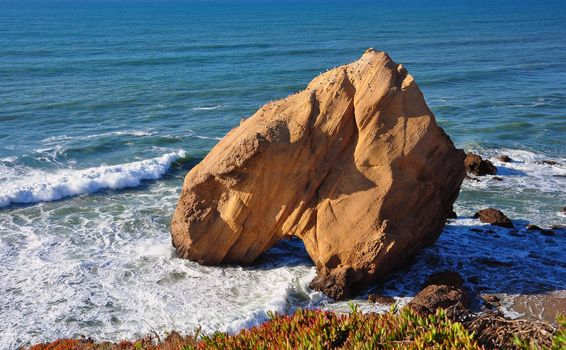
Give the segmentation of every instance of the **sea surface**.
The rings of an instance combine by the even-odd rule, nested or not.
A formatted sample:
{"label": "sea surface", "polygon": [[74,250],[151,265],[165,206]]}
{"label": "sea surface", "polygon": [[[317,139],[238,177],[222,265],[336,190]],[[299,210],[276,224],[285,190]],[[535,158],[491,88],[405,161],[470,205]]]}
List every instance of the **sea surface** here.
{"label": "sea surface", "polygon": [[[528,222],[544,227],[566,223],[566,1],[477,1],[441,2],[395,1],[227,2],[49,1],[37,2],[0,0],[0,349],[8,349],[56,338],[82,335],[114,341],[174,329],[190,333],[199,325],[205,333],[217,330],[234,332],[267,319],[266,311],[291,312],[298,307],[317,307],[347,311],[347,302],[336,303],[307,287],[316,272],[299,239],[280,243],[251,266],[206,267],[175,257],[169,234],[170,219],[185,175],[230,129],[267,102],[303,89],[310,80],[327,69],[356,60],[368,47],[386,51],[415,77],[438,121],[460,149],[472,150],[495,162],[501,181],[489,176],[480,181],[466,180],[454,209],[460,218],[450,221],[437,243],[419,254],[413,264],[381,284],[375,284],[354,301],[367,311],[385,311],[389,307],[366,302],[368,291],[393,296],[402,305],[412,298],[430,273],[447,269],[459,270],[471,291],[501,296],[501,310],[513,317],[553,319],[557,310],[566,313],[566,232],[557,228],[553,237],[523,229]],[[471,217],[479,208],[498,207],[514,221],[517,231],[487,227]],[[505,164],[495,160],[502,153],[514,160]]]}

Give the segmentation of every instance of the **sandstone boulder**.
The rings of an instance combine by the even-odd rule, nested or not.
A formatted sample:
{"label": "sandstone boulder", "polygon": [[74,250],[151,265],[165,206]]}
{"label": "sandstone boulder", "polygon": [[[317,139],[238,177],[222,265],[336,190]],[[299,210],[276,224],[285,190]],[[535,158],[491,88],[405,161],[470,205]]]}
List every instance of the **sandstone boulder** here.
{"label": "sandstone boulder", "polygon": [[305,90],[278,101],[268,103],[226,135],[197,166],[188,173],[172,220],[172,242],[179,256],[205,264],[250,263],[281,239],[296,236],[302,239],[317,268],[317,276],[311,286],[336,299],[347,297],[374,279],[385,275],[402,264],[422,247],[433,244],[442,230],[465,175],[463,151],[456,149],[450,139],[437,124],[412,76],[386,54],[369,49],[358,61],[331,70],[315,78]]}

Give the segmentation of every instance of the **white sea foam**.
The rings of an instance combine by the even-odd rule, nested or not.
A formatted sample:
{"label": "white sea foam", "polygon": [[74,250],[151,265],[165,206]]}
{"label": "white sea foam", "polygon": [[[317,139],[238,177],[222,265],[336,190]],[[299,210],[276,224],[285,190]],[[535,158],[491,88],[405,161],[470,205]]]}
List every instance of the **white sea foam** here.
{"label": "white sea foam", "polygon": [[215,106],[195,107],[191,109],[195,111],[206,110],[213,110],[218,109],[224,106],[222,105],[217,105]]}
{"label": "white sea foam", "polygon": [[174,161],[185,156],[185,152],[181,150],[177,152],[168,153],[156,158],[129,163],[109,166],[105,165],[81,170],[67,169],[51,173],[36,170],[17,178],[0,183],[0,208],[16,203],[33,203],[56,200],[75,195],[92,193],[102,189],[118,189],[138,186],[142,180],[154,180],[160,178],[169,168]]}
{"label": "white sea foam", "polygon": [[195,137],[200,139],[215,140],[221,140],[221,137],[214,137],[198,135],[192,135]]}
{"label": "white sea foam", "polygon": [[90,139],[94,139],[103,137],[114,136],[133,136],[140,137],[151,136],[155,134],[155,132],[151,130],[123,130],[121,131],[115,131],[96,134],[79,136],[73,136],[61,135],[49,137],[42,140],[43,143],[48,144],[52,144],[63,141],[83,140]]}
{"label": "white sea foam", "polygon": [[[503,181],[492,181],[494,176],[486,176],[478,179],[482,181],[465,181],[464,188],[474,188],[485,189],[495,186],[499,188],[507,188],[511,189],[515,192],[529,190],[534,190],[549,193],[566,193],[566,158],[554,158],[524,150],[506,149],[484,150],[480,149],[474,151],[493,162],[497,169],[497,176]],[[502,162],[496,159],[498,156],[503,154],[507,155],[514,161],[510,162]],[[544,163],[547,161],[555,162],[555,164]]]}

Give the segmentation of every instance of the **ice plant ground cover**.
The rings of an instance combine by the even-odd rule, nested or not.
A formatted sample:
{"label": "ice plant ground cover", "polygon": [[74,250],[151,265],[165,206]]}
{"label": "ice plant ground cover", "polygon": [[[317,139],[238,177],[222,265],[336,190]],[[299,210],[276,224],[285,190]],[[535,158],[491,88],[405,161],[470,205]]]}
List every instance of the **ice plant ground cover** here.
{"label": "ice plant ground cover", "polygon": [[[200,335],[198,330],[193,334],[184,337],[173,331],[164,341],[151,336],[135,341],[123,341],[119,343],[102,342],[98,343],[88,339],[62,339],[49,344],[34,345],[30,350],[64,350],[68,349],[87,350],[141,349],[154,350],[240,349],[420,349],[480,349],[485,348],[475,340],[475,334],[468,331],[461,323],[450,321],[443,309],[438,309],[435,315],[421,316],[406,308],[398,312],[393,308],[386,314],[362,313],[352,304],[350,314],[339,314],[328,311],[301,309],[290,315],[279,315],[273,312],[269,321],[250,329],[245,329],[234,335],[218,332],[211,335]],[[517,349],[564,349],[566,345],[566,319],[560,318],[558,330],[548,342],[549,346],[537,344],[531,340],[515,337],[513,347]]]}

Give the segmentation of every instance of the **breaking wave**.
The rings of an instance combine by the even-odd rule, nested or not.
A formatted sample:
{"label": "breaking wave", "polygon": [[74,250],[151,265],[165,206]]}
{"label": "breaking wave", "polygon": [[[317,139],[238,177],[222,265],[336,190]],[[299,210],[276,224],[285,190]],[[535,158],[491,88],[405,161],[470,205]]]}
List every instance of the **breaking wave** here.
{"label": "breaking wave", "polygon": [[13,180],[0,183],[0,208],[15,204],[23,204],[57,200],[67,197],[95,192],[104,189],[119,189],[138,186],[144,180],[156,180],[165,174],[173,162],[185,156],[185,151],[179,151],[165,154],[155,158],[128,163],[109,166],[104,165],[80,170],[72,169],[66,169],[51,173],[37,170]]}

